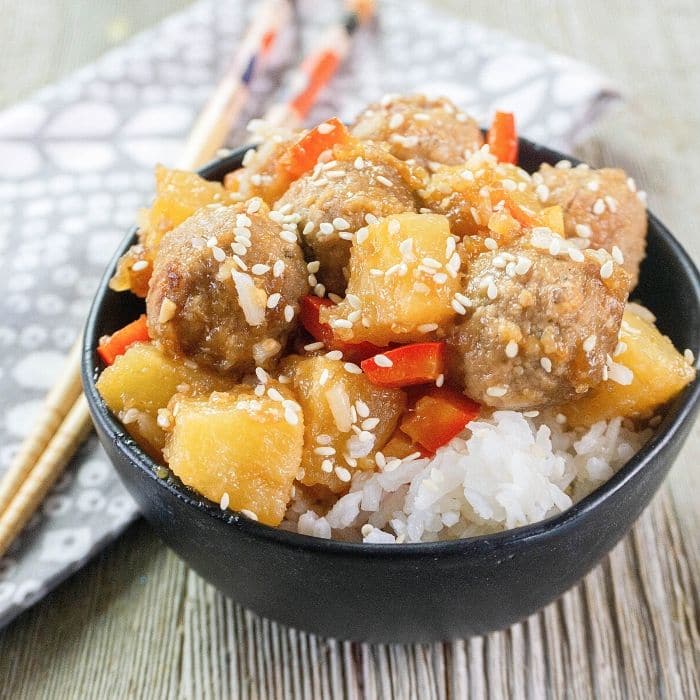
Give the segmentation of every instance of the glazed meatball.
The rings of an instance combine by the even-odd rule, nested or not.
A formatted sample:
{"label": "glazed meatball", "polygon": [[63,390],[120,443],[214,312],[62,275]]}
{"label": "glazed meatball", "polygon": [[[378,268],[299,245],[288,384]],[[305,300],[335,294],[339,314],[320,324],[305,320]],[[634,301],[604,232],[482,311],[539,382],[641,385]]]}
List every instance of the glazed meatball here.
{"label": "glazed meatball", "polygon": [[294,181],[282,198],[276,202],[275,208],[281,215],[297,219],[302,241],[309,259],[321,263],[316,276],[329,292],[342,295],[347,285],[347,266],[350,258],[351,234],[366,226],[373,216],[378,218],[408,211],[416,211],[416,201],[412,190],[420,184],[409,167],[389,154],[385,149],[368,143],[334,147],[332,160],[316,166],[312,172]]}
{"label": "glazed meatball", "polygon": [[632,278],[632,286],[636,285],[640,265],[645,253],[647,224],[646,209],[636,190],[634,183],[621,169],[606,168],[595,171],[584,165],[573,168],[553,167],[544,163],[538,173],[533,174],[533,181],[537,186],[541,201],[549,205],[560,204],[564,211],[566,235],[588,238],[592,248],[602,248],[611,252],[616,245],[622,253],[623,265]]}
{"label": "glazed meatball", "polygon": [[269,218],[269,209],[259,198],[229,207],[216,206],[203,208],[164,237],[155,259],[147,300],[147,315],[151,337],[169,354],[185,358],[223,373],[242,374],[253,370],[256,365],[268,366],[282,350],[289,333],[295,326],[299,297],[308,292],[307,273],[302,253],[293,233],[281,229],[279,224]]}
{"label": "glazed meatball", "polygon": [[464,314],[456,324],[448,341],[448,360],[452,379],[475,401],[497,408],[519,410],[539,408],[568,401],[584,393],[606,377],[608,357],[614,354],[629,284],[629,276],[605,251],[579,250],[569,242],[536,228],[531,238],[512,247],[484,253],[472,261],[463,295],[456,295],[456,301],[463,306]]}
{"label": "glazed meatball", "polygon": [[418,164],[428,168],[431,163],[454,165],[464,162],[469,156],[483,145],[483,136],[476,121],[461,111],[447,98],[432,99],[422,95],[402,96],[387,96],[381,102],[373,104],[359,114],[352,126],[351,132],[356,138],[388,143],[393,155],[402,160],[413,160]]}

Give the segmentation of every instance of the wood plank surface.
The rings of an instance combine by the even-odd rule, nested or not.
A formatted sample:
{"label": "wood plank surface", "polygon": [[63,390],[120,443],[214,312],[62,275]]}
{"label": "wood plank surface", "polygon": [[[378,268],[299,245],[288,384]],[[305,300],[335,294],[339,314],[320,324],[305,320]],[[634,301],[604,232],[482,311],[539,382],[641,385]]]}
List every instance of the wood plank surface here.
{"label": "wood plank surface", "polygon": [[[541,613],[508,630],[480,638],[430,645],[360,645],[321,639],[282,627],[238,608],[192,572],[139,521],[88,566],[0,633],[0,698],[340,698],[699,698],[700,690],[700,428],[697,424],[663,489],[629,535],[583,582]],[[700,182],[700,7],[696,0],[633,3],[620,0],[554,1],[440,0],[454,12],[593,63],[615,79],[626,93],[627,103],[594,128],[576,153],[594,165],[615,164],[626,168],[649,193],[650,205],[678,236],[696,259],[700,259],[700,201],[696,183]],[[112,44],[185,4],[183,0],[142,3],[135,0],[0,0],[3,61],[0,82],[0,101],[6,104],[95,56]]]}

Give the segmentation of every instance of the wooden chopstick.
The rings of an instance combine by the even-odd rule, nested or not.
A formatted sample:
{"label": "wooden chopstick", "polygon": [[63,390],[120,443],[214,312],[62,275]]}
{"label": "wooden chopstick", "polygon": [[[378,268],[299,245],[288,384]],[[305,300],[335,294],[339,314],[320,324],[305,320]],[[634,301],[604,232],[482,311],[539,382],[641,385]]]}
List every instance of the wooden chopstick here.
{"label": "wooden chopstick", "polygon": [[[24,442],[0,484],[0,558],[4,554],[32,515],[90,430],[91,419],[80,381],[80,350],[82,342],[78,339],[69,354],[60,378],[48,394],[34,428]],[[222,145],[228,132],[246,101],[251,80],[262,60],[267,56],[284,23],[292,19],[288,0],[267,0],[260,8],[237,52],[235,58],[202,111],[189,135],[178,165],[184,169],[194,169],[211,158]]]}

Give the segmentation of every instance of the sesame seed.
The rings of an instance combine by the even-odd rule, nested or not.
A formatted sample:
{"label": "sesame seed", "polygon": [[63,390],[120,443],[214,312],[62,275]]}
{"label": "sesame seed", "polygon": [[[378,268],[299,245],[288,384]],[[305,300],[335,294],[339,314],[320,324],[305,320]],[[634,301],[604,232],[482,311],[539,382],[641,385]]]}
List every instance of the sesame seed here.
{"label": "sesame seed", "polygon": [[498,398],[505,396],[508,390],[506,386],[493,386],[486,389],[486,394],[491,397]]}
{"label": "sesame seed", "polygon": [[446,273],[438,273],[433,276],[433,280],[435,284],[441,285],[446,283],[448,278]]}
{"label": "sesame seed", "polygon": [[399,113],[394,113],[389,121],[388,126],[391,130],[399,128],[404,122],[404,116]]}
{"label": "sesame seed", "polygon": [[333,220],[332,224],[335,229],[339,231],[343,231],[349,229],[350,225],[347,220],[341,217],[337,217]]}
{"label": "sesame seed", "polygon": [[585,257],[581,251],[571,246],[568,250],[568,254],[571,260],[575,262],[584,262]]}
{"label": "sesame seed", "polygon": [[334,179],[339,179],[345,176],[347,171],[343,170],[330,170],[325,173],[325,174],[327,178]]}
{"label": "sesame seed", "polygon": [[617,264],[622,265],[624,262],[624,257],[622,252],[618,246],[614,245],[612,248],[611,254],[613,259]]}
{"label": "sesame seed", "polygon": [[607,279],[611,277],[613,273],[613,260],[608,260],[600,267],[600,275],[602,279]]}
{"label": "sesame seed", "polygon": [[307,278],[308,283],[310,287],[314,287],[317,283],[317,279],[315,275],[313,274],[309,274]]}
{"label": "sesame seed", "polygon": [[166,297],[164,297],[162,302],[160,308],[158,319],[158,323],[167,323],[174,317],[177,310],[177,305],[173,301]]}
{"label": "sesame seed", "polygon": [[377,427],[380,421],[380,419],[376,417],[370,417],[372,418],[367,418],[363,420],[362,425],[361,423],[362,430],[366,431],[370,431]]}
{"label": "sesame seed", "polygon": [[275,401],[284,402],[284,397],[278,390],[273,387],[269,387],[267,391],[268,397]]}
{"label": "sesame seed", "polygon": [[323,349],[326,345],[321,341],[317,341],[304,345],[304,350],[308,352],[312,352],[318,350]]}
{"label": "sesame seed", "polygon": [[486,248],[492,251],[497,250],[498,248],[498,244],[495,239],[494,239],[490,237],[486,237],[484,240],[484,244]]}
{"label": "sesame seed", "polygon": [[349,482],[351,479],[351,475],[349,471],[345,468],[340,466],[337,466],[334,471],[337,477],[343,482]]}
{"label": "sesame seed", "polygon": [[580,237],[585,238],[589,238],[592,236],[592,232],[591,227],[585,224],[577,224],[575,227],[576,234]]}
{"label": "sesame seed", "polygon": [[254,275],[262,275],[266,273],[271,269],[269,265],[259,263],[252,266],[251,271]]}
{"label": "sesame seed", "polygon": [[389,368],[393,366],[393,362],[390,358],[383,354],[376,354],[373,359],[376,365],[380,367]]}
{"label": "sesame seed", "polygon": [[597,341],[597,336],[594,334],[587,336],[582,345],[584,352],[588,353],[594,350]]}
{"label": "sesame seed", "polygon": [[599,198],[593,203],[592,210],[593,214],[598,215],[602,215],[606,208],[604,199]]}
{"label": "sesame seed", "polygon": [[440,373],[437,377],[435,383],[437,387],[442,387],[444,383],[445,378],[443,373]]}
{"label": "sesame seed", "polygon": [[637,189],[635,181],[632,177],[628,177],[626,183],[627,181],[627,186],[630,191],[635,193]]}
{"label": "sesame seed", "polygon": [[358,170],[362,170],[363,169],[365,164],[364,161],[361,156],[359,156],[355,159],[354,163],[354,167]]}
{"label": "sesame seed", "polygon": [[566,159],[562,159],[564,160],[561,160],[555,164],[555,168],[562,169],[569,169],[573,166],[572,165],[570,161]]}
{"label": "sesame seed", "polygon": [[401,226],[400,221],[393,218],[389,220],[387,228],[388,232],[392,235],[396,235],[400,232]]}
{"label": "sesame seed", "polygon": [[532,260],[524,256],[519,256],[516,264],[514,268],[514,272],[519,275],[525,275],[531,269],[532,265]]}
{"label": "sesame seed", "polygon": [[518,343],[514,340],[511,339],[506,345],[505,349],[505,353],[508,358],[513,359],[518,355],[519,349]]}
{"label": "sesame seed", "polygon": [[386,177],[382,175],[378,175],[377,178],[378,182],[379,182],[387,187],[392,187],[393,183]]}
{"label": "sesame seed", "polygon": [[278,279],[283,273],[285,268],[285,264],[283,260],[279,260],[274,263],[273,268],[273,276]]}
{"label": "sesame seed", "polygon": [[254,392],[257,397],[262,397],[264,394],[265,390],[265,386],[261,384],[259,384],[254,388]]}
{"label": "sesame seed", "polygon": [[327,381],[329,377],[329,372],[327,368],[324,368],[321,373],[320,377],[319,378],[319,384],[320,386],[324,386]]}
{"label": "sesame seed", "polygon": [[256,375],[259,381],[264,384],[268,381],[269,377],[269,376],[265,370],[261,367],[256,367],[255,372]]}
{"label": "sesame seed", "polygon": [[331,460],[325,459],[324,459],[321,464],[321,470],[326,473],[331,473],[333,470],[333,464]]}
{"label": "sesame seed", "polygon": [[438,323],[426,323],[418,326],[417,329],[420,333],[430,333],[438,328]]}
{"label": "sesame seed", "polygon": [[470,169],[466,169],[462,171],[461,170],[460,177],[463,179],[468,182],[473,182],[475,178],[473,173]]}
{"label": "sesame seed", "polygon": [[297,243],[297,237],[294,233],[290,231],[282,230],[279,235],[285,241],[291,243]]}
{"label": "sesame seed", "polygon": [[487,288],[487,295],[490,300],[495,300],[498,295],[498,288],[494,282],[490,282]]}
{"label": "sesame seed", "polygon": [[540,202],[544,203],[549,199],[550,193],[548,186],[542,183],[537,186],[535,191],[536,195]]}
{"label": "sesame seed", "polygon": [[551,373],[552,369],[552,363],[550,358],[546,357],[542,357],[540,360],[540,364],[544,371],[548,373]]}
{"label": "sesame seed", "polygon": [[538,410],[531,410],[523,413],[523,416],[527,418],[534,418],[540,415]]}
{"label": "sesame seed", "polygon": [[435,269],[440,269],[443,264],[431,257],[424,257],[421,261],[424,266]]}
{"label": "sesame seed", "polygon": [[369,225],[376,224],[379,220],[374,214],[370,213],[366,213],[364,217],[365,222]]}
{"label": "sesame seed", "polygon": [[336,454],[336,449],[331,446],[321,446],[314,448],[314,453],[320,456],[332,456]]}
{"label": "sesame seed", "polygon": [[254,521],[258,521],[258,517],[256,513],[247,509],[242,509],[241,508],[240,513],[246,517]]}
{"label": "sesame seed", "polygon": [[316,224],[312,221],[308,221],[305,225],[302,231],[302,235],[306,236],[310,234],[314,229]]}
{"label": "sesame seed", "polygon": [[599,190],[599,181],[595,180],[590,180],[586,185],[587,189],[591,191],[595,192]]}
{"label": "sesame seed", "polygon": [[325,357],[329,359],[330,360],[341,360],[343,356],[342,352],[339,350],[333,350],[326,353]]}
{"label": "sesame seed", "polygon": [[694,354],[690,349],[686,348],[683,353],[684,357],[684,358],[688,364],[692,365],[695,363],[695,359]]}
{"label": "sesame seed", "polygon": [[355,402],[356,413],[362,418],[366,418],[370,415],[370,411],[368,406],[363,400],[359,399]]}
{"label": "sesame seed", "polygon": [[148,266],[148,261],[144,260],[140,260],[138,261],[132,265],[131,269],[136,272],[146,269]]}
{"label": "sesame seed", "polygon": [[319,227],[321,233],[325,235],[329,235],[333,233],[335,230],[334,225],[328,222],[322,222]]}
{"label": "sesame seed", "polygon": [[517,183],[513,180],[509,178],[507,178],[500,181],[506,191],[515,191],[517,188]]}
{"label": "sesame seed", "polygon": [[289,323],[293,320],[295,314],[295,310],[293,306],[289,305],[286,305],[284,309],[284,315],[285,321]]}
{"label": "sesame seed", "polygon": [[211,248],[217,245],[218,244],[218,240],[216,236],[211,236],[207,241],[207,247]]}
{"label": "sesame seed", "polygon": [[369,232],[367,227],[362,227],[357,231],[355,236],[355,240],[357,244],[363,244],[368,237]]}
{"label": "sesame seed", "polygon": [[[244,227],[249,227],[252,225],[252,221],[247,215],[243,214],[238,214],[236,217],[236,226],[246,228]],[[281,213],[284,213],[284,211],[280,210]],[[290,209],[291,209],[291,205],[288,205]]]}
{"label": "sesame seed", "polygon": [[316,284],[313,290],[315,295],[319,297],[324,297],[325,293],[325,287],[323,284],[319,283],[317,284]]}
{"label": "sesame seed", "polygon": [[331,123],[327,122],[322,122],[324,123],[319,124],[317,128],[318,133],[323,134],[329,134],[335,129],[335,125]]}
{"label": "sesame seed", "polygon": [[637,192],[637,196],[640,202],[642,202],[645,206],[647,203],[647,194],[644,190],[640,190]]}
{"label": "sesame seed", "polygon": [[549,244],[548,249],[550,255],[554,256],[558,255],[561,251],[561,241],[558,237],[553,237]]}
{"label": "sesame seed", "polygon": [[253,214],[259,211],[262,204],[262,200],[257,197],[252,199],[251,199],[248,205],[246,210],[248,214]]}
{"label": "sesame seed", "polygon": [[359,366],[355,364],[350,362],[346,362],[345,364],[344,362],[344,369],[348,372],[352,374],[362,374],[362,370]]}
{"label": "sesame seed", "polygon": [[239,256],[243,256],[247,254],[247,249],[244,244],[237,242],[231,243],[231,248],[234,253]]}
{"label": "sesame seed", "polygon": [[320,268],[320,262],[318,261],[313,261],[308,263],[307,264],[307,268],[308,272],[314,274],[318,272]]}
{"label": "sesame seed", "polygon": [[466,308],[455,298],[454,297],[451,301],[451,306],[455,312],[456,312],[461,315],[465,315],[466,313]]}
{"label": "sesame seed", "polygon": [[224,511],[228,509],[230,500],[228,492],[224,492],[221,498],[220,503],[220,508],[223,512]]}
{"label": "sesame seed", "polygon": [[606,204],[611,213],[616,213],[618,208],[618,204],[616,199],[609,195],[606,195],[604,198]]}
{"label": "sesame seed", "polygon": [[297,414],[294,410],[289,407],[286,407],[284,413],[284,417],[286,422],[291,425],[299,425],[299,418]]}

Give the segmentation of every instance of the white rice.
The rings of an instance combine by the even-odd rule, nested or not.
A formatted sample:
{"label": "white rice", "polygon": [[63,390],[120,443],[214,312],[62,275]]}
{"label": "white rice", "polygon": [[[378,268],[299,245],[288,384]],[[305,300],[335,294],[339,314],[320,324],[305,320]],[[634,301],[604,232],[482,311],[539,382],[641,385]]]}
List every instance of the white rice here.
{"label": "white rice", "polygon": [[588,429],[566,429],[552,414],[531,419],[516,411],[496,411],[490,417],[471,422],[461,435],[439,450],[432,459],[422,458],[404,460],[391,470],[354,473],[350,490],[326,512],[319,504],[306,502],[300,488],[281,527],[304,534],[327,538],[378,543],[422,542],[453,539],[491,533],[536,522],[564,511],[611,477],[650,438],[651,430],[635,431],[632,425],[620,418],[598,423]]}

